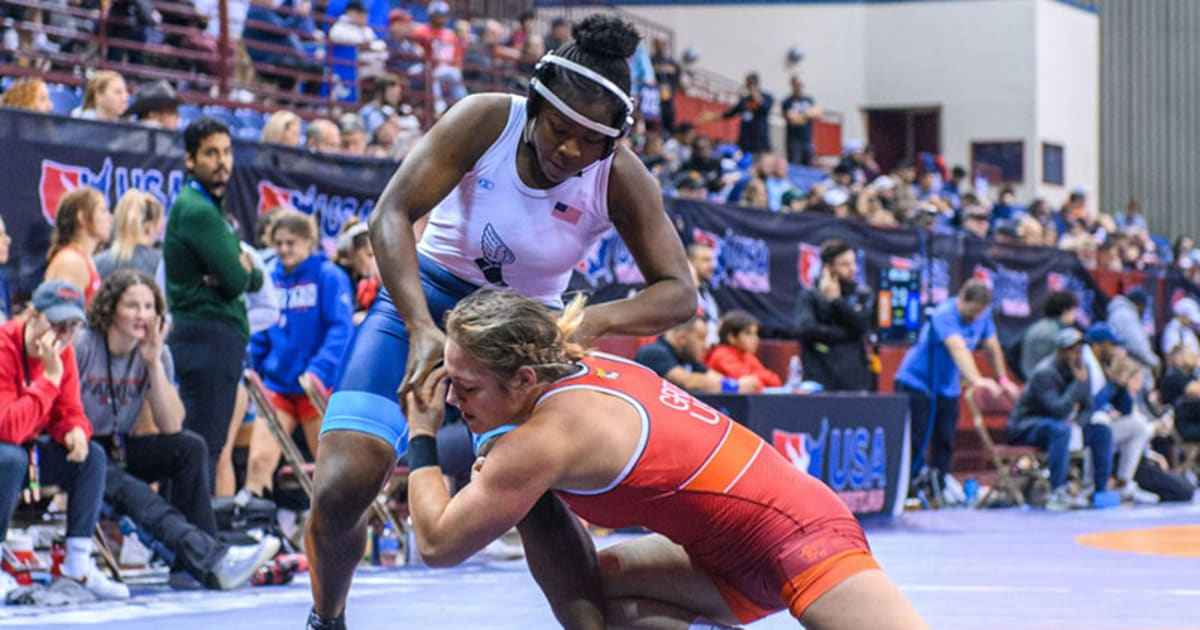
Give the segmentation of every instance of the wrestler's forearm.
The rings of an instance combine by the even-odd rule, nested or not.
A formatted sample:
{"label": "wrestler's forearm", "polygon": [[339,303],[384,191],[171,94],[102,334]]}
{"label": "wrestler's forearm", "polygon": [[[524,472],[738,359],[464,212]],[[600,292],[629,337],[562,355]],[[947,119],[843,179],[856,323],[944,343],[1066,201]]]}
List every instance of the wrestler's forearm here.
{"label": "wrestler's forearm", "polygon": [[568,630],[588,630],[605,628],[600,569],[592,539],[581,522],[552,493],[546,493],[518,524],[530,571],[549,602],[559,623]]}

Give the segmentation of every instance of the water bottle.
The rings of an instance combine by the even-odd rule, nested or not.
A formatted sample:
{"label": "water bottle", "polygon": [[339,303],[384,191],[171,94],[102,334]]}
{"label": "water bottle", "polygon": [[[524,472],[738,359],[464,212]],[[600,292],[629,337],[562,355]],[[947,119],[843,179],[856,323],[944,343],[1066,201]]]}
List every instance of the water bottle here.
{"label": "water bottle", "polygon": [[799,355],[793,355],[789,361],[788,373],[789,375],[785,387],[794,393],[801,389],[803,382],[803,369],[801,360]]}
{"label": "water bottle", "polygon": [[963,488],[966,504],[969,507],[975,507],[977,502],[979,485],[978,481],[973,477],[968,477],[963,484]]}
{"label": "water bottle", "polygon": [[378,545],[380,561],[382,566],[394,567],[400,565],[400,543],[398,535],[390,523],[386,523],[378,539]]}

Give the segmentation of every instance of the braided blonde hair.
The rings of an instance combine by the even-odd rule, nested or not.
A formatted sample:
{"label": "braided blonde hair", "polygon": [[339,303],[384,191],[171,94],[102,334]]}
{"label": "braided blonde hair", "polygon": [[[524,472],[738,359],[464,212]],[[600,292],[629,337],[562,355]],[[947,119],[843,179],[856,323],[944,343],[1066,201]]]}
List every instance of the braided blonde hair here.
{"label": "braided blonde hair", "polygon": [[555,313],[539,302],[512,292],[480,289],[461,301],[446,316],[446,334],[469,355],[506,382],[523,366],[533,367],[540,382],[552,382],[577,370],[576,362],[587,352],[584,346],[569,339],[582,323],[586,298],[579,293],[555,319]]}

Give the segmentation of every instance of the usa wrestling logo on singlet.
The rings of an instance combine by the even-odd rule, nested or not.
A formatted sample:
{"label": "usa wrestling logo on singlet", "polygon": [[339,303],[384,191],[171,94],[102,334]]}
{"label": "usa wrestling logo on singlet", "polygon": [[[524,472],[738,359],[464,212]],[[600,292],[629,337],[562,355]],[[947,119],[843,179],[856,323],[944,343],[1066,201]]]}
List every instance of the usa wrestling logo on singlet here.
{"label": "usa wrestling logo on singlet", "polygon": [[490,223],[486,225],[480,240],[481,256],[474,261],[481,271],[488,282],[494,285],[504,287],[508,286],[503,277],[503,266],[514,263],[516,259],[515,254],[504,242]]}

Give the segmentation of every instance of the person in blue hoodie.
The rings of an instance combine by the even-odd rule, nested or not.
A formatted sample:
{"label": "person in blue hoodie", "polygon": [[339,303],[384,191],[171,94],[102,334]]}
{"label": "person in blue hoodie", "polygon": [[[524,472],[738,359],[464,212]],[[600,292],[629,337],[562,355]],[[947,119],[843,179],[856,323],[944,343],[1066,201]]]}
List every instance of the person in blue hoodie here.
{"label": "person in blue hoodie", "polygon": [[[321,416],[305,396],[298,379],[303,373],[310,373],[325,383],[331,383],[338,363],[352,335],[352,295],[347,275],[319,251],[314,251],[316,228],[311,216],[295,211],[283,211],[270,227],[269,238],[278,255],[271,265],[271,277],[275,284],[281,312],[277,325],[252,336],[250,352],[254,368],[261,376],[277,416],[289,434],[300,422],[309,448],[315,456]],[[273,474],[280,456],[280,447],[264,422],[256,422],[250,448],[245,487],[259,497],[272,489]]]}

